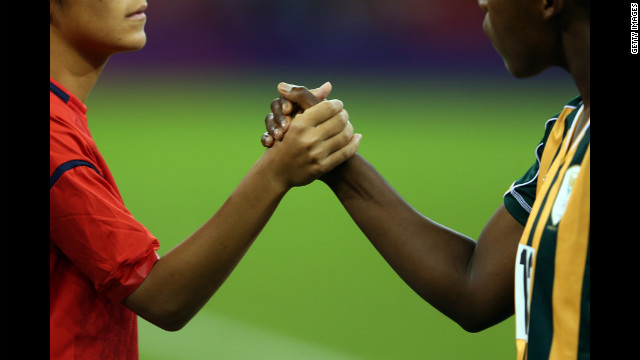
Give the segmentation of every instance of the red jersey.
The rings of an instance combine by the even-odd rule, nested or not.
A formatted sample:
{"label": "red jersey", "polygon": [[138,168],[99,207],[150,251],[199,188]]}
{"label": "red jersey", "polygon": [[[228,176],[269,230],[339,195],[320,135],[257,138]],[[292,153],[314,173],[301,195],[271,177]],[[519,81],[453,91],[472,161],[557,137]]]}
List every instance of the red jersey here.
{"label": "red jersey", "polygon": [[125,206],[112,176],[89,131],[84,104],[54,80],[50,78],[50,359],[138,359],[137,315],[120,303],[142,283],[158,259],[159,242],[144,226],[137,222]]}

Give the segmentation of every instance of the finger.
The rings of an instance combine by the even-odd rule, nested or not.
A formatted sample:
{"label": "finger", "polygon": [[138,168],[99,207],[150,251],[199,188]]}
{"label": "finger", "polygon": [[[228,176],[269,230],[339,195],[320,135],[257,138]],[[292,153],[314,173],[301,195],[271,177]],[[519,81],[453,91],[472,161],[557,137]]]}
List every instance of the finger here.
{"label": "finger", "polygon": [[[272,113],[274,117],[275,124],[282,127],[282,119],[284,115],[289,115],[291,110],[292,104],[287,100],[281,97],[274,99],[271,103],[271,107]],[[285,111],[284,107],[286,102],[289,113]]]}
{"label": "finger", "polygon": [[276,123],[275,118],[271,112],[264,120],[264,124],[267,129],[267,133],[273,137],[274,138],[279,140],[279,137],[283,136],[282,135],[282,131],[280,130],[280,126]]}
{"label": "finger", "polygon": [[291,116],[283,116],[281,120],[280,119],[281,124],[281,128],[284,136],[284,133],[286,133],[290,126],[292,120]]}
{"label": "finger", "polygon": [[[316,128],[319,132],[319,137],[324,140],[328,139],[337,135],[344,131],[345,128],[349,127],[353,128],[349,121],[349,116],[347,111],[343,109],[338,113],[331,118],[317,125]],[[350,138],[352,134],[348,137]]]}
{"label": "finger", "polygon": [[331,99],[333,100],[324,101],[308,109],[302,114],[298,116],[303,124],[314,127],[327,121],[332,118],[343,110],[343,102],[337,99]]}
{"label": "finger", "polygon": [[352,125],[347,122],[347,125],[342,128],[341,130],[325,140],[321,143],[322,151],[327,156],[347,145],[354,135],[354,130]]}
{"label": "finger", "polygon": [[[273,137],[274,136],[277,140],[281,140],[288,127],[287,121],[286,117],[290,114],[292,105],[289,101],[281,97],[274,99],[271,103],[272,117],[273,117],[270,121],[271,127],[267,127],[267,129]],[[288,112],[285,111],[285,104],[288,108]]]}
{"label": "finger", "polygon": [[357,151],[359,147],[362,138],[362,134],[356,134],[351,137],[349,142],[344,146],[336,151],[332,153],[323,160],[321,166],[328,172],[345,161],[352,157]]}
{"label": "finger", "polygon": [[282,113],[286,115],[291,115],[294,109],[294,104],[289,101],[281,96],[279,98],[282,105]]}
{"label": "finger", "polygon": [[298,86],[285,83],[279,83],[277,88],[279,93],[281,94],[283,98],[297,104],[302,107],[302,109],[306,110],[321,102],[313,93],[303,86]]}
{"label": "finger", "polygon": [[327,82],[318,88],[310,90],[313,95],[321,101],[325,100],[328,96],[332,90],[332,84],[329,82]]}
{"label": "finger", "polygon": [[266,132],[262,135],[261,140],[261,142],[264,147],[268,148],[272,147],[275,141],[275,139],[267,132]]}

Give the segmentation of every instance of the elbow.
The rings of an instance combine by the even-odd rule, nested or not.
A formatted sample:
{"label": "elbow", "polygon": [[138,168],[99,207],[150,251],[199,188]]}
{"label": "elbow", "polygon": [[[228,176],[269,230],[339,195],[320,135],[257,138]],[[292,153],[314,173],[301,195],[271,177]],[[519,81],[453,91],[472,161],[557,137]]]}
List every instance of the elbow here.
{"label": "elbow", "polygon": [[189,310],[179,306],[168,306],[167,302],[160,305],[143,307],[139,306],[129,308],[139,316],[150,323],[168,332],[174,332],[182,329],[193,317],[197,311],[189,311]]}
{"label": "elbow", "polygon": [[148,322],[168,332],[174,332],[182,329],[193,317],[198,312],[199,308],[187,305],[164,298],[162,300],[158,297],[148,301],[143,301],[138,298],[130,297],[125,300],[123,304],[139,316]]}
{"label": "elbow", "polygon": [[174,322],[157,324],[155,325],[162,329],[168,332],[175,332],[180,330],[186,325],[188,321],[186,322]]}
{"label": "elbow", "polygon": [[479,311],[474,311],[470,312],[465,312],[451,317],[462,329],[470,333],[477,333],[485,330],[503,321],[509,317],[510,313],[501,312],[499,313],[490,313]]}
{"label": "elbow", "polygon": [[172,316],[168,316],[163,318],[155,320],[154,325],[168,332],[175,332],[180,330],[189,322],[190,318],[184,318]]}
{"label": "elbow", "polygon": [[192,316],[186,315],[181,313],[173,312],[164,312],[151,315],[142,316],[145,320],[166,331],[171,332],[175,332],[180,330],[191,320]]}
{"label": "elbow", "polygon": [[485,322],[479,314],[474,311],[467,308],[453,307],[441,308],[443,307],[436,307],[441,313],[453,321],[465,331],[471,333],[476,333],[484,330],[490,326]]}
{"label": "elbow", "polygon": [[467,320],[465,321],[456,321],[456,322],[461,328],[467,332],[472,333],[477,333],[482,331],[490,327],[492,325],[488,325],[485,323],[480,322]]}
{"label": "elbow", "polygon": [[459,325],[465,331],[471,333],[477,333],[485,330],[509,318],[514,312],[512,299],[510,302],[506,297],[502,298],[475,296],[471,293],[467,293],[465,296],[461,296],[455,301],[449,302],[445,314]]}
{"label": "elbow", "polygon": [[504,316],[504,313],[496,313],[493,309],[483,306],[479,302],[461,301],[449,301],[446,306],[436,307],[446,316],[453,321],[465,331],[471,333],[477,333],[487,329],[507,318],[509,316]]}

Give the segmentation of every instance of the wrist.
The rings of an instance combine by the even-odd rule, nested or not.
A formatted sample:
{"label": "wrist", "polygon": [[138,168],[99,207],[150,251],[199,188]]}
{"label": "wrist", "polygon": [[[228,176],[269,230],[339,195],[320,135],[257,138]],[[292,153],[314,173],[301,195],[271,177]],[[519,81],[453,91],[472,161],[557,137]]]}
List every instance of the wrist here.
{"label": "wrist", "polygon": [[327,173],[318,178],[327,185],[332,188],[342,182],[349,171],[355,167],[357,162],[363,160],[357,152],[350,158],[343,162]]}
{"label": "wrist", "polygon": [[277,166],[274,166],[275,162],[270,158],[273,153],[272,149],[266,149],[262,156],[257,160],[252,169],[258,179],[261,179],[265,186],[265,191],[272,192],[280,196],[284,196],[293,186],[290,184],[283,171],[279,170]]}

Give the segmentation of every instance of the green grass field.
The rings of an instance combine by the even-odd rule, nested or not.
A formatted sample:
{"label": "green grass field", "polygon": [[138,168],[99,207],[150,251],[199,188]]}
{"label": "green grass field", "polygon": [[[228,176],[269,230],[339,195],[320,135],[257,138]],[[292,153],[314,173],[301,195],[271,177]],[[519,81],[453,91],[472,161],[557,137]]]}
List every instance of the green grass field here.
{"label": "green grass field", "polygon": [[[513,318],[483,332],[470,335],[425,302],[398,277],[364,237],[326,186],[318,181],[306,187],[293,189],[285,198],[264,231],[223,287],[187,326],[177,333],[167,333],[139,319],[140,360],[225,359],[372,359],[514,359],[515,354]],[[574,96],[573,88],[535,82],[530,87],[524,80],[498,84],[441,79],[383,80],[344,79],[331,79],[335,89],[331,97],[342,99],[356,131],[364,135],[359,152],[373,164],[404,198],[425,215],[474,238],[501,202],[504,191],[533,161],[533,147],[542,136],[544,122]],[[242,78],[203,76],[201,82],[188,78],[165,82],[155,79],[127,85],[112,80],[96,87],[88,100],[90,128],[117,181],[125,202],[134,215],[160,239],[162,255],[193,232],[219,208],[263,150],[259,142],[277,81],[284,80],[316,86],[328,79],[306,75],[295,78]]]}

